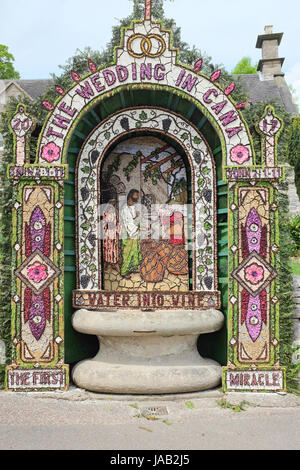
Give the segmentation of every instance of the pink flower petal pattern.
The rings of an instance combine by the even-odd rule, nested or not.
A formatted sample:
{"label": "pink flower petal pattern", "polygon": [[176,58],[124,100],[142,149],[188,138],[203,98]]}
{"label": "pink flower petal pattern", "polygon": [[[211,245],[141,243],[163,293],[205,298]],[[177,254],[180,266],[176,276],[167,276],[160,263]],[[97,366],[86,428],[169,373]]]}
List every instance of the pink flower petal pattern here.
{"label": "pink flower petal pattern", "polygon": [[47,269],[45,265],[38,263],[37,264],[27,267],[28,278],[34,282],[36,283],[40,283],[41,281],[46,279],[48,276]]}
{"label": "pink flower petal pattern", "polygon": [[43,101],[42,103],[46,110],[47,109],[48,111],[52,111],[54,110],[54,106],[49,102],[47,101]]}
{"label": "pink flower petal pattern", "polygon": [[202,59],[199,59],[194,65],[194,72],[198,72],[202,67],[203,63]]}
{"label": "pink flower petal pattern", "polygon": [[53,142],[51,142],[49,143],[43,147],[42,152],[42,158],[48,162],[49,163],[53,163],[51,162],[55,161],[59,160],[60,156],[60,147],[59,147]]}
{"label": "pink flower petal pattern", "polygon": [[212,74],[210,78],[212,82],[213,82],[219,79],[219,78],[221,74],[221,70],[219,69],[217,70]]}
{"label": "pink flower petal pattern", "polygon": [[224,93],[225,93],[226,96],[230,95],[235,88],[235,84],[233,83],[231,83],[226,89]]}
{"label": "pink flower petal pattern", "polygon": [[258,265],[255,263],[253,263],[245,269],[245,279],[254,285],[259,283],[259,282],[263,280],[264,276],[264,271],[263,267]]}
{"label": "pink flower petal pattern", "polygon": [[230,157],[231,161],[235,162],[241,165],[242,164],[249,159],[249,151],[245,146],[241,145],[237,145],[237,146],[231,149]]}

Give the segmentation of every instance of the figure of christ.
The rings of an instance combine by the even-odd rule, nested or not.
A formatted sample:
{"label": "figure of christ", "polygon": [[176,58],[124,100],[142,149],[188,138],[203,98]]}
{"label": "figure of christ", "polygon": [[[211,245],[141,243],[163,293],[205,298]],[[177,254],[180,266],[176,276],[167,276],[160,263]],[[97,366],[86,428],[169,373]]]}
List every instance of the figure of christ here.
{"label": "figure of christ", "polygon": [[135,207],[139,200],[139,191],[135,189],[131,189],[127,196],[127,203],[122,208],[120,213],[122,225],[121,237],[122,247],[122,262],[120,272],[121,276],[129,276],[132,272],[136,271],[142,260],[142,256],[140,248],[140,231],[143,230],[140,226],[140,221]]}

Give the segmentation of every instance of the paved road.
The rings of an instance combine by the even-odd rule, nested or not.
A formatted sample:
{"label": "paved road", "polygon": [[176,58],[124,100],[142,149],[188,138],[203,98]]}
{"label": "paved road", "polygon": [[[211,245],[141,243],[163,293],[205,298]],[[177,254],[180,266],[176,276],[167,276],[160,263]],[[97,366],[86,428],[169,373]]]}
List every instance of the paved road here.
{"label": "paved road", "polygon": [[[0,450],[148,450],[173,450],[232,449],[236,450],[257,449],[300,449],[300,398],[292,395],[281,396],[277,394],[229,394],[225,396],[219,392],[207,392],[203,394],[191,394],[182,396],[176,399],[169,397],[158,398],[152,397],[141,399],[137,397],[125,397],[121,400],[117,400],[113,397],[104,397],[75,389],[73,391],[59,394],[10,393],[0,392]],[[244,411],[234,412],[232,407],[240,404],[243,400],[247,401]],[[224,409],[216,402],[223,398],[230,407]],[[156,416],[150,416],[154,411]]]}

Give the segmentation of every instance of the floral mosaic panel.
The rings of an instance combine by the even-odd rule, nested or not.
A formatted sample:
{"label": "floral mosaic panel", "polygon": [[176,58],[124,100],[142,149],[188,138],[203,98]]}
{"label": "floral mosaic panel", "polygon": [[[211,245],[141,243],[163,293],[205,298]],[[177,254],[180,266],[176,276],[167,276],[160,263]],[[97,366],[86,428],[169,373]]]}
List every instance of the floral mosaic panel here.
{"label": "floral mosaic panel", "polygon": [[231,274],[233,279],[231,293],[229,297],[229,304],[235,319],[235,324],[230,334],[230,347],[233,351],[232,361],[236,364],[269,364],[275,361],[275,353],[274,349],[279,343],[274,326],[276,317],[278,299],[276,295],[276,261],[279,248],[277,241],[277,215],[278,207],[276,199],[276,191],[273,186],[268,183],[261,183],[255,186],[236,185],[230,208],[236,232],[231,235],[230,250],[235,266]]}
{"label": "floral mosaic panel", "polygon": [[[15,187],[13,206],[13,236],[12,327],[13,361],[7,368],[6,384],[8,390],[65,389],[68,379],[63,354],[64,335],[63,304],[63,180],[67,174],[66,158],[68,145],[73,132],[82,116],[107,96],[130,88],[165,90],[190,100],[213,125],[220,138],[222,147],[224,180],[229,182],[228,230],[229,246],[228,368],[224,368],[223,386],[225,390],[284,390],[285,374],[278,361],[279,301],[276,292],[278,253],[278,219],[277,182],[283,178],[282,168],[277,165],[276,144],[283,122],[275,115],[273,107],[267,107],[257,126],[262,142],[262,164],[257,167],[250,133],[239,110],[245,103],[235,104],[230,96],[236,84],[231,84],[224,90],[218,82],[222,70],[214,70],[209,78],[201,73],[202,59],[196,62],[193,70],[178,63],[178,51],[172,47],[171,34],[158,23],[151,21],[151,2],[146,1],[145,20],[122,30],[120,47],[116,48],[115,63],[99,68],[89,59],[90,72],[82,78],[76,71],[72,71],[73,84],[68,91],[56,86],[59,97],[54,104],[44,100],[43,105],[49,112],[38,143],[36,165],[29,164],[27,135],[34,126],[24,106],[19,105],[9,125],[14,135],[14,159],[8,170]],[[77,266],[77,291],[73,291],[73,307],[100,308],[158,308],[220,308],[220,294],[217,290],[216,188],[214,161],[202,136],[189,122],[172,112],[156,108],[144,107],[123,110],[107,118],[91,134],[81,150],[76,174]],[[119,196],[129,197],[136,202],[139,194],[147,207],[152,207],[154,197],[162,194],[160,166],[168,162],[171,177],[176,165],[182,162],[162,144],[164,135],[181,147],[190,165],[192,210],[187,212],[187,223],[180,205],[187,202],[175,200],[179,208],[166,216],[172,227],[165,239],[152,240],[148,243],[132,243],[126,247],[129,261],[125,267],[118,261],[125,252],[119,243],[111,243],[112,237],[103,238],[103,230],[108,235],[113,221],[119,234],[118,220],[111,210],[106,210],[106,225],[102,223],[101,203],[106,185]],[[147,133],[161,140],[150,156],[140,151],[125,157],[114,148],[122,138],[129,139]],[[153,186],[160,187],[159,192],[151,190],[143,195],[143,184],[130,195],[130,178],[138,167],[143,176],[147,173]],[[158,288],[156,292],[143,293],[138,284],[142,280]],[[193,235],[186,248],[186,227],[191,227]],[[138,279],[126,278],[138,266],[140,270]],[[102,172],[107,154],[108,175],[104,178]],[[191,251],[192,273],[186,273]],[[119,174],[118,167],[122,158],[126,165]],[[182,229],[175,244],[175,227]],[[191,274],[193,290],[188,290],[188,278]],[[118,200],[113,193],[105,203]],[[119,263],[120,273],[110,270]],[[171,283],[166,290],[163,284],[167,278]],[[166,228],[161,217],[162,230]]]}
{"label": "floral mosaic panel", "polygon": [[[14,362],[7,370],[7,388],[12,390],[31,389],[49,389],[66,388],[68,380],[66,367],[64,363],[63,298],[63,235],[62,231],[63,221],[63,196],[61,187],[56,183],[38,185],[33,181],[19,181],[13,208],[13,227],[15,227],[12,243],[13,259],[16,266],[12,289],[12,337],[14,349]],[[49,368],[53,378],[48,382],[42,373],[45,367]],[[31,368],[34,368],[35,374],[33,375]],[[59,379],[55,380],[58,373]],[[23,372],[18,369],[24,368]]]}
{"label": "floral mosaic panel", "polygon": [[[100,241],[103,237],[100,232],[98,205],[101,198],[100,176],[101,163],[106,152],[110,145],[124,135],[139,131],[150,131],[158,136],[165,134],[177,141],[188,157],[192,175],[193,215],[192,226],[193,238],[191,242],[194,260],[194,289],[204,291],[213,290],[217,287],[216,271],[215,206],[216,202],[214,165],[213,160],[205,143],[198,131],[179,116],[156,108],[133,108],[115,115],[104,122],[98,128],[89,138],[82,150],[77,173],[78,225],[77,229],[78,241],[79,264],[78,269],[79,275],[78,286],[82,289],[98,289],[102,287],[101,270],[101,252]],[[115,183],[116,191],[125,194],[125,182],[129,192],[131,182],[122,180],[115,171],[123,157],[122,174],[129,168],[134,172],[143,161],[157,165],[153,168],[158,170],[161,165],[159,158],[163,163],[170,162],[165,169],[171,175],[173,170],[172,165],[177,166],[176,159],[176,152],[172,154],[171,147],[162,141],[152,147],[160,156],[156,163],[141,153],[137,155],[126,156],[123,145],[121,154],[115,151],[106,167],[110,167],[112,181]],[[145,165],[142,171],[150,171],[149,165]],[[159,202],[158,193],[162,194],[162,189],[156,193]],[[155,186],[163,184],[161,179]],[[152,170],[151,174],[152,182],[154,175]],[[127,163],[124,168],[125,159]]]}
{"label": "floral mosaic panel", "polygon": [[[284,178],[283,168],[277,165],[277,139],[282,127],[282,121],[271,106],[267,106],[261,119],[257,124],[257,130],[261,137],[262,159],[261,166],[226,168],[226,176],[229,181],[228,208],[229,246],[228,347],[228,366],[223,369],[223,386],[226,391],[242,390],[251,391],[281,391],[286,389],[285,368],[279,365],[279,326],[280,300],[277,294],[277,268],[279,261],[278,182]],[[243,160],[247,163],[247,151],[241,145],[230,152],[230,159],[239,165]]]}
{"label": "floral mosaic panel", "polygon": [[15,272],[17,278],[22,281],[23,316],[21,322],[21,357],[23,361],[36,361],[52,360],[54,354],[52,332],[53,327],[52,308],[52,280],[59,274],[50,258],[50,248],[53,237],[53,222],[50,215],[53,205],[53,192],[51,187],[39,187],[25,186],[23,190],[22,213],[22,236],[21,257],[22,263]]}

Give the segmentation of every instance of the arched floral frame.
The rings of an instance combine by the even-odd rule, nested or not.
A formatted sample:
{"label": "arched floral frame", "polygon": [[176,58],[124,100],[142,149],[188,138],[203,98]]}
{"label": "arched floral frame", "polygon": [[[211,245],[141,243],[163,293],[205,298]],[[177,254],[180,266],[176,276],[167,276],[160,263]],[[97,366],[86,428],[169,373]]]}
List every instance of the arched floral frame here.
{"label": "arched floral frame", "polygon": [[[83,77],[72,71],[73,84],[68,91],[56,86],[60,96],[54,104],[44,101],[44,106],[50,111],[38,140],[36,164],[30,164],[28,152],[28,135],[33,125],[24,105],[19,105],[9,124],[14,137],[14,158],[7,171],[14,187],[12,217],[12,268],[14,273],[12,281],[12,364],[6,368],[6,390],[65,390],[68,385],[68,368],[64,363],[64,202],[63,185],[68,176],[67,155],[70,139],[80,119],[96,105],[120,91],[133,89],[142,90],[164,91],[186,98],[202,112],[212,125],[221,140],[223,160],[222,169],[224,182],[228,182],[228,360],[223,376],[223,390],[279,391],[285,389],[285,373],[279,362],[279,305],[277,271],[279,262],[278,183],[284,176],[282,168],[277,165],[277,139],[283,124],[272,107],[267,107],[257,127],[262,143],[262,156],[260,166],[255,160],[253,145],[249,130],[240,110],[241,104],[236,104],[230,96],[234,83],[224,89],[218,83],[221,71],[214,71],[209,78],[201,73],[201,60],[192,68],[178,63],[178,51],[172,47],[171,33],[163,28],[161,24],[147,19],[141,22],[133,22],[129,28],[123,28],[120,47],[116,48],[114,63],[98,68],[89,60],[90,72]],[[145,114],[152,112],[163,113],[172,121],[167,133],[180,144],[189,159],[192,171],[195,206],[194,224],[210,233],[213,240],[211,264],[205,273],[213,277],[216,287],[215,226],[215,188],[209,202],[201,193],[199,183],[214,173],[213,160],[204,142],[196,129],[182,118],[169,111],[144,109]],[[120,132],[103,139],[103,148],[99,149],[99,160],[90,168],[95,174],[95,181],[99,179],[99,163],[107,148],[123,134],[120,116],[127,117],[129,125],[127,132],[137,123],[136,116],[126,109],[102,122],[96,132],[110,133],[109,126],[117,126]],[[205,289],[203,276],[198,268],[204,264],[197,254],[195,263],[196,271],[194,289]],[[162,46],[156,54],[151,54],[151,39],[154,35]],[[207,208],[210,219],[199,217],[198,204]],[[151,129],[150,120],[139,120],[141,130]],[[83,168],[80,158],[78,169],[79,192]],[[195,151],[207,158],[207,163],[198,163]],[[136,53],[140,38],[149,46]],[[175,131],[180,125],[186,130],[178,137]],[[85,145],[88,157],[93,147],[88,141]],[[251,234],[256,226],[259,237]],[[98,196],[98,186],[92,188]],[[80,309],[81,301],[73,305]],[[213,295],[209,290],[198,291]],[[87,217],[84,209],[80,217]],[[218,299],[212,299],[215,307]]]}
{"label": "arched floral frame", "polygon": [[[200,291],[215,291],[218,285],[216,259],[216,188],[215,167],[211,150],[198,130],[190,123],[175,113],[154,107],[138,107],[123,110],[111,116],[100,124],[88,137],[81,150],[76,166],[77,250],[78,258],[77,263],[77,289],[93,290],[101,288],[101,269],[100,228],[98,207],[100,203],[100,170],[102,161],[109,148],[124,136],[128,137],[133,133],[146,131],[166,136],[176,141],[187,155],[191,171],[192,187],[193,225],[194,238],[193,243],[193,289]],[[89,263],[80,263],[83,259],[86,245],[88,249]],[[89,242],[89,235],[91,231],[96,234],[96,240]],[[83,286],[81,280],[83,274],[85,281]]]}

